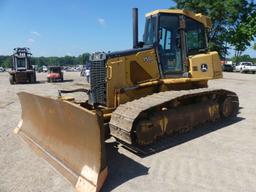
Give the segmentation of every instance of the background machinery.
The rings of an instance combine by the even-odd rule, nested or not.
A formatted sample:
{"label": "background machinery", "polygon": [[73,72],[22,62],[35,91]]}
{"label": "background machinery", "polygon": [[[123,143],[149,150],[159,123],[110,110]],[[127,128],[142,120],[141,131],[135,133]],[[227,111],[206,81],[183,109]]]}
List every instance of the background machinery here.
{"label": "background machinery", "polygon": [[63,82],[64,78],[63,80],[63,76],[62,67],[58,66],[50,66],[48,67],[47,82],[54,82],[58,81]]}
{"label": "background machinery", "polygon": [[10,84],[21,83],[36,83],[36,73],[31,64],[31,56],[30,49],[28,48],[15,48],[12,57],[12,65],[13,63],[12,69],[13,70],[9,71],[10,76],[9,78]]}
{"label": "background machinery", "polygon": [[[67,91],[60,90],[58,100],[22,92],[19,96],[22,108],[22,119],[15,131],[21,135],[35,150],[43,156],[68,179],[74,184],[77,191],[100,191],[108,174],[104,140],[112,135],[117,141],[135,149],[152,144],[164,136],[184,133],[206,122],[213,122],[223,118],[228,118],[236,115],[239,107],[238,97],[234,92],[226,90],[208,88],[208,80],[222,78],[222,71],[219,57],[217,52],[208,52],[207,30],[211,27],[211,22],[208,17],[185,10],[156,10],[146,15],[146,22],[143,42],[138,42],[138,11],[134,8],[133,13],[134,18],[133,27],[133,49],[124,51],[108,53],[96,53],[91,55],[91,75],[90,90],[83,89]],[[89,99],[85,102],[80,103],[69,97],[63,95],[63,93],[82,91],[88,94]]]}

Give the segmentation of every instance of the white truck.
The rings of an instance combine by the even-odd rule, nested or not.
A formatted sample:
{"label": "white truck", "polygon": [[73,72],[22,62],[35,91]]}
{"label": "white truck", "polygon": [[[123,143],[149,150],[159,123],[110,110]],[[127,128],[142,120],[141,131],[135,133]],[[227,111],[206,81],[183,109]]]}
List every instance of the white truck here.
{"label": "white truck", "polygon": [[256,72],[256,65],[251,62],[240,62],[237,66],[236,64],[235,71],[243,73],[250,73],[248,72],[255,74]]}

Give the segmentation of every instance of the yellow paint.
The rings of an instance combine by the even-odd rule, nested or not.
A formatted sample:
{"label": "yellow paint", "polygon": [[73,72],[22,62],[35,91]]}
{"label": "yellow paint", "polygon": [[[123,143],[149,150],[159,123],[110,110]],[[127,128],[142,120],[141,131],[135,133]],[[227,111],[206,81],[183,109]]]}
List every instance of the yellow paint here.
{"label": "yellow paint", "polygon": [[[190,72],[192,76],[192,81],[200,80],[205,79],[209,80],[212,79],[222,78],[222,71],[220,63],[220,60],[217,52],[211,52],[204,54],[200,54],[192,56],[189,57],[190,68]],[[209,67],[208,68],[206,72],[203,72],[201,67],[202,67],[203,64],[205,64]]]}
{"label": "yellow paint", "polygon": [[[107,100],[107,108],[115,108],[120,104],[152,94],[161,91],[167,91],[173,89],[186,89],[202,87],[206,87],[208,80],[222,78],[222,73],[219,56],[217,52],[213,52],[203,53],[191,56],[188,56],[190,77],[172,77],[161,79],[158,64],[156,51],[153,48],[148,50],[138,52],[130,55],[113,58],[108,59],[106,65],[107,76],[106,80],[107,90],[106,88]],[[193,12],[185,10],[157,10],[145,15],[148,17],[161,13],[172,14],[181,14],[189,17],[203,24],[207,28],[211,28],[211,22],[209,17],[198,14],[194,14]],[[208,70],[202,70],[202,65],[206,66]],[[131,66],[139,69],[131,71]],[[142,80],[140,78],[136,79],[140,73],[144,73],[138,77],[143,77]],[[125,87],[125,91],[121,91],[124,89]]]}
{"label": "yellow paint", "polygon": [[[107,107],[116,107],[120,104],[148,95],[153,94],[155,91],[157,86],[159,86],[159,91],[165,91],[170,90],[169,85],[173,85],[188,86],[193,87],[193,83],[201,84],[200,83],[207,85],[207,81],[213,79],[222,78],[222,73],[219,56],[217,52],[211,52],[203,54],[199,54],[194,56],[189,57],[190,72],[192,76],[188,78],[180,77],[172,78],[160,79],[158,66],[154,50],[150,50],[144,51],[136,54],[112,59],[108,60],[107,65]],[[131,80],[131,73],[134,73],[130,69],[130,63],[135,60],[152,78],[148,79],[147,81],[134,84]],[[141,89],[133,89],[124,93],[118,93],[117,95],[117,90],[124,88],[135,87],[133,86],[141,87]],[[149,63],[144,61],[144,57],[150,57],[154,59]],[[201,64],[207,65],[207,71],[203,72],[201,69]]]}
{"label": "yellow paint", "polygon": [[147,14],[146,13],[146,17],[148,17],[156,15],[161,13],[172,14],[179,14],[184,15],[193,19],[201,23],[207,28],[211,28],[212,24],[210,18],[201,14],[200,13],[196,14],[188,10],[169,9],[165,9],[167,10],[156,10]]}
{"label": "yellow paint", "polygon": [[[135,61],[136,62],[140,65],[140,67],[144,69],[152,78],[148,79],[147,81],[159,79],[160,78],[157,61],[156,56],[154,49],[150,49],[145,51],[139,52],[135,54],[116,58],[110,59],[107,62],[107,99],[107,106],[110,107],[114,107],[115,101],[115,90],[118,89],[127,87],[131,87],[136,85],[138,84],[134,84],[131,80],[131,73],[133,73],[130,69],[131,62]],[[127,94],[122,94],[121,98],[121,104],[132,99],[130,98],[138,98],[139,96],[143,96],[152,93],[152,91],[148,91],[144,90],[142,91],[136,91],[136,94],[133,94],[134,92]],[[146,60],[145,62],[145,58],[147,58]]]}

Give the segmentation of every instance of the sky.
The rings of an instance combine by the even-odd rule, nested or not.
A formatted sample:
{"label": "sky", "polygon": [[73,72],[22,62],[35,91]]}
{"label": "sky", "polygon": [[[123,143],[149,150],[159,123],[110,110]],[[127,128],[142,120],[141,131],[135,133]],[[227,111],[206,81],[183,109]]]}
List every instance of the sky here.
{"label": "sky", "polygon": [[76,56],[84,52],[106,51],[115,51],[127,49],[132,47],[132,7],[139,7],[139,25],[140,37],[142,37],[144,26],[144,18],[145,14],[156,9],[163,9],[168,8],[174,5],[171,0],[90,0],[28,0],[24,1],[20,0],[0,0],[0,22],[1,26],[0,33],[0,55],[11,54],[14,47],[29,47],[34,56],[57,56],[72,55]]}
{"label": "sky", "polygon": [[[133,7],[139,8],[139,35],[141,40],[144,28],[145,14],[156,9],[166,9],[175,5],[171,0],[89,0],[28,0],[24,1],[18,0],[0,0],[0,55],[8,55],[12,53],[13,48],[18,47],[29,47],[34,56],[66,56],[64,55],[76,56],[85,52],[106,51],[115,51],[128,49],[132,47],[132,20],[131,11]],[[251,49],[245,52],[256,58],[256,52]]]}

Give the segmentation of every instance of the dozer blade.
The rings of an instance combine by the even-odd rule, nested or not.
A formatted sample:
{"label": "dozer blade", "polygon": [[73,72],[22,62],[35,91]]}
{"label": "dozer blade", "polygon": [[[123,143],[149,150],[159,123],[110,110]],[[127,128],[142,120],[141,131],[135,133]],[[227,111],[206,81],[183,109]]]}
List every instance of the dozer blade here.
{"label": "dozer blade", "polygon": [[33,95],[28,93],[23,92],[18,94],[20,100],[22,111],[22,119],[15,130],[26,142],[30,144],[37,153],[48,161],[75,186],[76,190],[80,192],[95,192],[100,190],[107,176],[107,169],[105,153],[105,148],[102,121],[102,116],[99,112],[95,113],[85,109],[75,104],[65,101],[55,100],[50,98]]}

